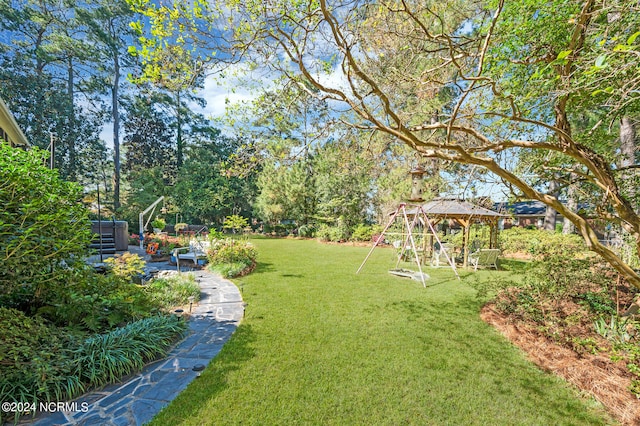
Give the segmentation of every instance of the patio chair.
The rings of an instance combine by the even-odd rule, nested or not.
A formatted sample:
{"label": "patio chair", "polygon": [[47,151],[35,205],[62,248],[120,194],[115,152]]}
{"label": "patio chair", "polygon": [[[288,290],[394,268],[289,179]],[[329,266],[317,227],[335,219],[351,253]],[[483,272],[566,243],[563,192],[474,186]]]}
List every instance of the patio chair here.
{"label": "patio chair", "polygon": [[498,267],[497,263],[499,256],[501,252],[499,249],[481,249],[469,255],[469,263],[474,266],[474,271],[478,271],[477,270],[479,266],[490,267],[494,267],[497,271]]}
{"label": "patio chair", "polygon": [[453,260],[453,253],[454,249],[453,245],[445,243],[441,244],[436,243],[433,253],[431,261],[431,266],[434,267],[446,266],[450,266],[448,258]]}
{"label": "patio chair", "polygon": [[209,241],[205,241],[191,240],[188,247],[181,247],[174,249],[172,253],[176,260],[177,268],[178,272],[180,269],[180,260],[189,260],[193,261],[194,267],[198,267],[202,264],[197,261],[202,260],[207,258],[207,252],[210,247]]}

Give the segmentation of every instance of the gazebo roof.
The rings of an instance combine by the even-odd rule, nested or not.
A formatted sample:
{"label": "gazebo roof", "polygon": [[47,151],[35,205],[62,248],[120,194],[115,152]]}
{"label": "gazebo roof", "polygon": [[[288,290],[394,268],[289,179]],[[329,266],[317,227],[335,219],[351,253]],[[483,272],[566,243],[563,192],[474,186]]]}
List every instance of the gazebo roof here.
{"label": "gazebo roof", "polygon": [[431,217],[446,218],[446,217],[453,218],[475,219],[488,220],[498,219],[506,216],[497,212],[471,203],[463,200],[453,199],[435,199],[424,204],[422,207],[427,216]]}

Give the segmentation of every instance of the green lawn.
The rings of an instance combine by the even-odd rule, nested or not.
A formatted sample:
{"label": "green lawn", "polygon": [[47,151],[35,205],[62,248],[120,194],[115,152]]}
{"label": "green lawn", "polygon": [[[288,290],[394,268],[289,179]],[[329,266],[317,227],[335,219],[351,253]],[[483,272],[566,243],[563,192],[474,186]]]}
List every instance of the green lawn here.
{"label": "green lawn", "polygon": [[[389,275],[386,271],[395,265],[392,249],[377,249],[359,276],[355,272],[367,253],[367,248],[324,245],[314,241],[276,240],[254,240],[259,250],[259,266],[255,272],[237,282],[248,305],[245,318],[235,334],[199,379],[194,382],[154,420],[154,425],[252,424],[267,425],[305,424],[338,425],[416,424],[421,425],[581,425],[610,423],[593,401],[579,399],[576,392],[559,379],[541,372],[503,338],[479,319],[480,304],[468,282],[473,273],[461,272],[462,281],[457,281],[451,270],[426,268],[431,277],[425,290],[420,282]],[[482,271],[474,276],[483,279],[512,273]]]}

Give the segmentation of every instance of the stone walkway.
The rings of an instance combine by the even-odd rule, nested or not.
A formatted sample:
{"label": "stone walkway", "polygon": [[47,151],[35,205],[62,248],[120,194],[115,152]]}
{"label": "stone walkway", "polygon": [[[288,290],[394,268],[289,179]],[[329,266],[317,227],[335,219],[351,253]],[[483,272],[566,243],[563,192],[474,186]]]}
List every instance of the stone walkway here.
{"label": "stone walkway", "polygon": [[[244,306],[241,295],[236,286],[229,281],[204,270],[195,270],[194,273],[201,288],[201,301],[193,306],[189,324],[189,334],[163,359],[148,365],[138,374],[131,377],[125,382],[109,385],[104,388],[85,395],[70,404],[73,411],[56,411],[29,423],[39,426],[68,425],[94,425],[117,426],[142,425],[149,421],[193,380],[200,375],[200,371],[218,354],[224,344],[236,329],[244,314]],[[170,269],[166,264],[160,265],[151,263],[148,265],[162,269]]]}

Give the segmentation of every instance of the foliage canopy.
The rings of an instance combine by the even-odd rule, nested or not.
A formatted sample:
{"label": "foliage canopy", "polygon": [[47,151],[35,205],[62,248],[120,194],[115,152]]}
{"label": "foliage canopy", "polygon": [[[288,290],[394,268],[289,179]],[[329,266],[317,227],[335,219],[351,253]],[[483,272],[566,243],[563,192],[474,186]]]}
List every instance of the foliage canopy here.
{"label": "foliage canopy", "polygon": [[[625,118],[637,117],[640,103],[640,72],[637,4],[627,1],[599,2],[588,0],[579,3],[554,1],[542,5],[524,0],[515,2],[415,1],[281,1],[271,2],[230,0],[216,8],[205,1],[160,11],[138,0],[135,5],[147,11],[158,41],[176,39],[176,28],[186,31],[225,22],[212,33],[227,35],[228,43],[210,37],[194,38],[203,52],[224,51],[250,59],[257,65],[268,66],[311,95],[351,111],[350,126],[381,133],[413,148],[422,158],[465,164],[487,169],[511,188],[516,196],[538,200],[562,214],[584,238],[588,247],[602,256],[636,287],[640,287],[640,278],[613,250],[601,243],[595,225],[577,210],[577,203],[562,203],[559,197],[568,194],[591,206],[589,215],[603,219],[633,236],[637,249],[640,245],[640,219],[633,205],[631,192],[623,188],[628,176],[614,160]],[[532,155],[532,161],[524,167],[516,160],[522,155]],[[551,190],[550,177],[562,182],[561,191]]]}

